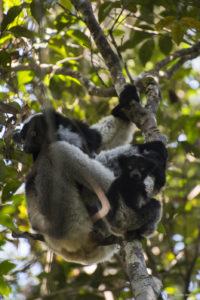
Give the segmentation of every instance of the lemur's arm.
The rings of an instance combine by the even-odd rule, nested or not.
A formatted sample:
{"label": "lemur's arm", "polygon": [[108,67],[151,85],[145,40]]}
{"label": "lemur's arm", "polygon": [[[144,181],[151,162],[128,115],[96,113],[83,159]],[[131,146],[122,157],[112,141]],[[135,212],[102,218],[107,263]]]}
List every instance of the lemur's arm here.
{"label": "lemur's arm", "polygon": [[103,150],[107,150],[123,145],[128,144],[132,141],[135,130],[135,126],[133,123],[125,121],[112,115],[111,115],[102,119],[97,123],[91,126],[91,128],[95,129],[99,132],[100,132],[102,139],[101,144],[101,148],[100,146],[99,151]]}
{"label": "lemur's arm", "polygon": [[132,141],[135,130],[135,125],[131,122],[127,118],[121,108],[128,108],[131,101],[134,100],[138,102],[140,101],[138,94],[134,85],[127,84],[121,93],[119,99],[119,103],[112,111],[112,115],[109,116],[102,119],[96,124],[90,126],[98,131],[99,131],[102,137],[102,141],[101,146],[99,150],[103,150],[112,149],[118,146],[124,145],[129,143]]}

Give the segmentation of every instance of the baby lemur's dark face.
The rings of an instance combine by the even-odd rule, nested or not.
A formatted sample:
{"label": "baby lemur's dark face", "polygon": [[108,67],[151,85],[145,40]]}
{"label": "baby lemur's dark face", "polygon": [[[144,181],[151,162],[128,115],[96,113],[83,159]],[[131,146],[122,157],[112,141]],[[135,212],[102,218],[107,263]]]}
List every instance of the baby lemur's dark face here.
{"label": "baby lemur's dark face", "polygon": [[125,175],[132,179],[136,180],[137,181],[143,181],[153,170],[156,166],[156,165],[153,161],[141,156],[138,156],[134,155],[129,157],[121,156],[119,159],[119,161],[120,167],[122,171],[122,175]]}

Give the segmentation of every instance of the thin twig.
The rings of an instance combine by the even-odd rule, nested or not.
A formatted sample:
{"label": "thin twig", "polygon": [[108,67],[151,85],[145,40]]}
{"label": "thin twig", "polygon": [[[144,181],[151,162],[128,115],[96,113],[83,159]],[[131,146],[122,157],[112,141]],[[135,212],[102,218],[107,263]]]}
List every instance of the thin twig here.
{"label": "thin twig", "polygon": [[121,54],[120,49],[117,44],[114,38],[112,30],[109,30],[109,33],[113,44],[115,48],[122,63],[131,83],[133,83],[133,79],[129,71],[126,63],[123,58]]}

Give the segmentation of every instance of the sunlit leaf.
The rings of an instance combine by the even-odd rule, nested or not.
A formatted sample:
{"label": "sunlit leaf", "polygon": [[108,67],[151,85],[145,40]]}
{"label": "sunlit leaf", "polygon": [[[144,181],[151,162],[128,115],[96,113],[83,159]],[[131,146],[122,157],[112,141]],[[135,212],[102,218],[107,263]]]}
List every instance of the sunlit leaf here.
{"label": "sunlit leaf", "polygon": [[19,217],[23,219],[23,218],[27,218],[27,210],[25,205],[20,205],[19,207],[18,205],[19,213]]}
{"label": "sunlit leaf", "polygon": [[25,92],[25,88],[24,85],[30,82],[33,78],[33,72],[31,71],[19,71],[18,73],[17,71],[18,85],[20,90]]}
{"label": "sunlit leaf", "polygon": [[168,293],[173,295],[177,293],[178,291],[179,290],[175,287],[170,286],[166,287],[165,286],[165,291],[169,292]]}
{"label": "sunlit leaf", "polygon": [[166,256],[168,261],[171,262],[175,257],[175,255],[171,252],[169,252],[169,254],[168,252]]}
{"label": "sunlit leaf", "polygon": [[90,41],[88,37],[87,37],[85,33],[84,33],[79,30],[70,30],[66,32],[67,35],[71,37],[75,40],[82,46],[88,48],[90,47]]}
{"label": "sunlit leaf", "polygon": [[60,0],[59,3],[68,10],[71,11],[73,6],[72,5],[71,1],[69,0]]}
{"label": "sunlit leaf", "polygon": [[60,59],[63,58],[67,57],[66,45],[62,38],[57,36],[56,36],[51,39],[50,38],[49,44],[49,48],[50,48],[54,51],[60,55]]}
{"label": "sunlit leaf", "polygon": [[0,224],[5,227],[11,230],[16,230],[17,228],[14,222],[13,221],[12,217],[9,215],[3,214],[2,210],[1,212],[0,210]]}
{"label": "sunlit leaf", "polygon": [[4,15],[3,20],[1,26],[1,30],[2,32],[6,29],[9,24],[13,22],[16,17],[20,14],[23,8],[23,5],[19,5],[21,6],[14,6],[9,9],[6,15]]}
{"label": "sunlit leaf", "polygon": [[14,268],[15,268],[16,265],[15,264],[10,262],[11,261],[5,260],[2,262],[0,262],[0,276],[7,274]]}
{"label": "sunlit leaf", "polygon": [[167,234],[166,233],[166,231],[164,226],[162,222],[159,222],[158,227],[157,229],[159,233]]}
{"label": "sunlit leaf", "polygon": [[54,22],[56,27],[59,30],[57,31],[61,31],[63,28],[68,27],[76,22],[76,17],[71,15],[64,12],[60,14],[59,14]]}
{"label": "sunlit leaf", "polygon": [[11,288],[8,284],[4,279],[0,277],[0,294],[4,296],[4,295],[7,296],[10,294],[11,290]]}
{"label": "sunlit leaf", "polygon": [[73,81],[79,85],[81,85],[80,81],[77,79],[70,76],[66,76],[66,78],[72,81]]}

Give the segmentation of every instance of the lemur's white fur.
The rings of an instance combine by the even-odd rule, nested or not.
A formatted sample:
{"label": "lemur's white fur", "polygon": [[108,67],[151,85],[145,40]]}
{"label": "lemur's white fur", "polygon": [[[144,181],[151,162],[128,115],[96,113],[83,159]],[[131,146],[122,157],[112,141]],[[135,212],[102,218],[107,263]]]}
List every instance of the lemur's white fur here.
{"label": "lemur's white fur", "polygon": [[134,132],[136,127],[133,123],[124,121],[120,119],[116,118],[111,115],[103,118],[97,123],[91,126],[91,128],[95,129],[101,133],[102,139],[101,147],[100,147],[99,151],[103,150],[112,149],[118,146],[124,145],[129,143],[132,141]]}
{"label": "lemur's white fur", "polygon": [[63,125],[59,125],[59,127],[57,131],[57,134],[59,138],[59,140],[61,140],[69,142],[69,143],[74,145],[81,149],[82,149],[83,145],[82,139],[78,133],[74,132],[69,128],[65,128]]}
{"label": "lemur's white fur", "polygon": [[31,115],[25,120],[23,124],[24,124],[24,125],[29,123],[31,120],[37,116],[42,115],[42,113],[36,113],[38,114]]}

